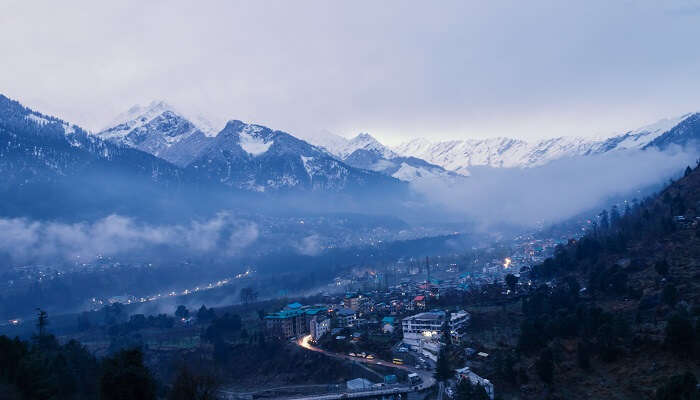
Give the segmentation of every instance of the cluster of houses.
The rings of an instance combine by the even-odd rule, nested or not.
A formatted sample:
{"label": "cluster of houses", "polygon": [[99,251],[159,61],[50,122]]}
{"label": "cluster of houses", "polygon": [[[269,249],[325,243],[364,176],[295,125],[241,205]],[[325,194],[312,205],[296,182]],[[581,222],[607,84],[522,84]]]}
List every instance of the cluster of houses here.
{"label": "cluster of houses", "polygon": [[[369,313],[368,307],[372,308],[367,296],[360,294],[347,294],[338,305],[319,304],[315,305],[303,305],[297,302],[289,304],[280,311],[268,314],[265,318],[265,326],[269,337],[288,338],[310,335],[314,341],[318,341],[325,334],[335,329],[372,327],[381,332],[391,334],[399,327],[403,330],[403,344],[436,361],[440,346],[445,342],[443,335],[446,327],[453,343],[463,343],[470,317],[469,313],[465,311],[447,313],[441,310],[425,311],[403,317],[411,312],[391,315],[387,312],[379,321],[379,316],[375,311],[371,319],[365,318]],[[417,302],[425,301],[420,298]]]}
{"label": "cluster of houses", "polygon": [[354,292],[348,293],[340,299],[329,299],[329,303],[312,305],[303,305],[299,303],[290,303],[280,311],[268,314],[265,318],[265,326],[269,336],[284,338],[298,337],[311,334],[313,339],[317,340],[333,328],[352,328],[356,329],[373,328],[385,333],[393,333],[399,323],[399,317],[415,310],[421,311],[426,309],[427,294],[406,295],[406,290],[399,287],[385,293],[376,291],[365,293]]}

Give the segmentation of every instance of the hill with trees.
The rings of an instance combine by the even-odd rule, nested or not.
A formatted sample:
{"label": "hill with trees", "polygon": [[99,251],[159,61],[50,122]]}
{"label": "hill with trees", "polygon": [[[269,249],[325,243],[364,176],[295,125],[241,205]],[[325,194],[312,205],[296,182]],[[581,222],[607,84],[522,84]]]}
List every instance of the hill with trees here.
{"label": "hill with trees", "polygon": [[[496,351],[493,368],[504,398],[590,399],[595,398],[635,399],[642,398],[669,399],[698,399],[697,380],[700,375],[700,196],[700,168],[686,169],[684,176],[656,195],[641,201],[633,201],[600,213],[586,236],[557,247],[554,255],[532,269],[529,276],[521,276],[519,281],[530,278],[534,289],[521,288],[518,300],[521,310],[508,314],[511,323],[519,322],[517,345],[502,344]],[[505,284],[516,288],[518,282],[511,278]]]}

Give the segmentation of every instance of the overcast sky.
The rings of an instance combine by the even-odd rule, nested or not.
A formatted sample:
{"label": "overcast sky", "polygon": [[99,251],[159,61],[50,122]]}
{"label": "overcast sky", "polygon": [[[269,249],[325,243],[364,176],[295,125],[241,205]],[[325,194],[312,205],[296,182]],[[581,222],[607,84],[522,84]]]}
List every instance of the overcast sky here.
{"label": "overcast sky", "polygon": [[137,1],[99,2],[2,0],[0,15],[0,92],[43,112],[52,114],[90,129],[98,129],[131,106],[160,98],[191,114],[200,114],[219,123],[234,118],[266,125],[302,136],[325,130],[345,136],[367,131],[391,145],[415,137],[438,139],[507,136],[531,139],[563,135],[599,135],[635,128],[658,119],[700,109],[700,1],[661,2],[651,1],[388,1]]}

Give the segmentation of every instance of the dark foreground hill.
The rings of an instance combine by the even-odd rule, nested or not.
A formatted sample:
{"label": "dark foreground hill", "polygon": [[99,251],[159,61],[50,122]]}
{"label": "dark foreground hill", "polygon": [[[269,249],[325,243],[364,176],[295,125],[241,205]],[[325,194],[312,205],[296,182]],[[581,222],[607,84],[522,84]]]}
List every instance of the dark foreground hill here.
{"label": "dark foreground hill", "polygon": [[[700,170],[688,168],[684,177],[652,198],[600,213],[590,234],[558,248],[554,256],[520,277],[521,284],[511,305],[494,307],[482,316],[491,332],[500,332],[501,336],[488,338],[475,326],[473,339],[483,346],[491,345],[492,358],[483,368],[492,377],[503,399],[698,399],[697,380],[700,374]],[[532,279],[532,290],[522,283]]]}

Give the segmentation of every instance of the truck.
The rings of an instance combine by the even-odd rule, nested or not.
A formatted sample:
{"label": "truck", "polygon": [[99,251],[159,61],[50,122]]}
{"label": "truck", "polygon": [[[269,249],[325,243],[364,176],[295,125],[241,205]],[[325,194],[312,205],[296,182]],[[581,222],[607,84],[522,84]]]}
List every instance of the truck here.
{"label": "truck", "polygon": [[421,383],[422,381],[421,377],[416,373],[412,373],[408,375],[408,380],[411,385],[417,385]]}

